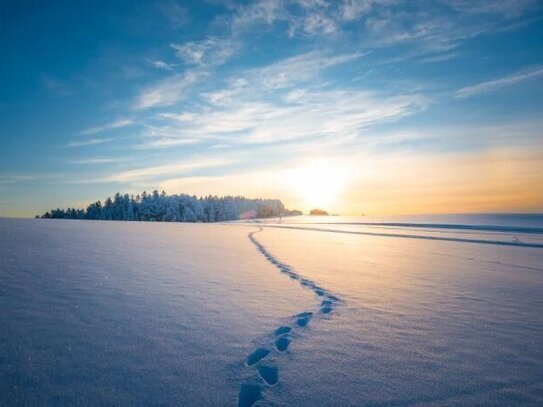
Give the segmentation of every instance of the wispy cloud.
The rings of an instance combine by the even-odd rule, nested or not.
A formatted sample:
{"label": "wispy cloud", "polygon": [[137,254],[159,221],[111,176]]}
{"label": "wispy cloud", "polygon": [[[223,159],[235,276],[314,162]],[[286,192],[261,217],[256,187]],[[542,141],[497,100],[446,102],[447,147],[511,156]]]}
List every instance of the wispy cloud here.
{"label": "wispy cloud", "polygon": [[78,141],[73,141],[66,144],[65,147],[79,147],[97,145],[109,142],[110,141],[114,140],[114,138],[92,138],[94,139],[90,139]]}
{"label": "wispy cloud", "polygon": [[193,70],[189,70],[182,74],[176,74],[161,81],[141,91],[136,100],[133,106],[137,109],[144,109],[162,106],[169,106],[181,100],[186,96],[185,93],[191,86],[197,82],[204,76],[203,72]]}
{"label": "wispy cloud", "polygon": [[237,37],[261,27],[283,27],[289,35],[315,36],[320,35],[329,37],[333,33],[347,34],[346,26],[356,22],[360,28],[358,40],[366,48],[386,47],[402,44],[417,48],[427,54],[452,50],[465,40],[491,32],[500,31],[509,26],[516,25],[519,18],[527,14],[537,6],[537,0],[477,0],[473,1],[461,0],[446,0],[426,3],[422,8],[410,7],[408,3],[391,0],[342,0],[334,1],[308,0],[261,0],[236,6],[228,22],[233,36]]}
{"label": "wispy cloud", "polygon": [[[293,36],[298,32],[307,35],[313,35],[320,34],[329,35],[338,30],[340,23],[338,7],[334,2],[315,0],[261,0],[242,5],[238,5],[230,20],[230,27],[232,36],[237,37],[257,27],[262,28],[262,26],[272,26],[275,24],[282,23],[286,25],[288,35]],[[291,10],[297,10],[295,13]]]}
{"label": "wispy cloud", "polygon": [[168,63],[164,61],[160,60],[151,60],[150,63],[153,66],[158,69],[159,69],[172,72],[171,71],[177,66],[176,64]]}
{"label": "wispy cloud", "polygon": [[79,133],[85,135],[92,135],[100,133],[105,131],[112,130],[133,125],[135,122],[131,119],[120,119],[103,125],[90,128],[84,130]]}
{"label": "wispy cloud", "polygon": [[327,90],[328,91],[293,91],[285,95],[284,99],[276,103],[245,100],[238,95],[238,101],[230,100],[227,106],[213,111],[194,112],[189,115],[168,116],[169,120],[177,122],[180,134],[194,134],[201,138],[222,140],[222,143],[276,143],[289,140],[317,138],[325,138],[332,139],[360,135],[364,129],[377,124],[400,119],[400,118],[423,110],[427,103],[426,99],[420,95],[405,95],[386,97],[368,92]]}
{"label": "wispy cloud", "polygon": [[466,14],[489,14],[500,15],[512,18],[531,10],[538,5],[538,0],[445,0],[444,3],[448,5],[453,9]]}
{"label": "wispy cloud", "polygon": [[261,82],[263,88],[277,89],[284,88],[302,82],[309,82],[324,70],[335,66],[345,64],[357,60],[365,55],[365,53],[356,53],[333,55],[328,55],[322,52],[316,51],[305,53],[279,61],[270,65],[250,70],[244,76],[244,78],[251,86]]}
{"label": "wispy cloud", "polygon": [[23,182],[27,182],[49,180],[55,180],[63,178],[63,174],[47,173],[40,172],[42,173],[28,174],[0,174],[0,187],[19,183]]}
{"label": "wispy cloud", "polygon": [[330,13],[329,2],[318,0],[303,0],[296,3],[302,10],[302,15],[299,19],[291,18],[290,21],[290,35],[294,34],[296,30],[300,30],[304,33],[310,35],[314,35],[318,34],[329,35],[339,30],[339,26],[340,24],[337,17],[337,9]]}
{"label": "wispy cloud", "polygon": [[[398,58],[420,58],[422,63],[432,63],[449,60],[458,56],[455,50],[462,42],[474,37],[503,28],[530,9],[531,1],[514,2],[503,0],[487,2],[467,2],[460,0],[445,1],[445,6],[431,4],[423,10],[414,9],[394,0],[340,0],[336,2],[317,0],[260,0],[246,4],[232,3],[227,5],[228,13],[217,19],[226,29],[220,37],[212,35],[202,40],[170,44],[177,56],[189,67],[182,73],[173,74],[172,65],[161,60],[155,61],[153,66],[168,71],[172,71],[172,75],[141,90],[133,103],[135,110],[171,106],[185,100],[196,84],[203,83],[205,78],[213,78],[213,70],[231,59],[234,54],[240,51],[249,34],[256,29],[265,32],[262,28],[286,30],[287,35],[328,35],[336,31],[348,36],[344,28],[356,22],[361,27],[355,39],[359,44],[358,51],[345,55],[331,55],[327,57],[317,52],[303,54],[265,67],[253,69],[233,80],[236,84],[227,88],[207,92],[207,96],[212,103],[221,103],[221,99],[234,95],[244,84],[253,83],[251,76],[257,77],[270,88],[280,88],[315,77],[315,73],[333,65],[344,63],[343,59],[357,58],[365,54],[360,50],[402,45],[405,49],[398,53]],[[478,19],[469,17],[476,14]]]}
{"label": "wispy cloud", "polygon": [[[184,99],[191,88],[205,77],[209,76],[211,69],[225,63],[237,51],[237,43],[231,39],[210,37],[201,41],[193,41],[180,44],[170,44],[177,57],[181,58],[190,67],[181,73],[176,73],[142,90],[138,95],[133,104],[134,109],[144,109],[171,106]],[[172,72],[175,65],[160,60],[156,60],[151,63],[157,68]]]}
{"label": "wispy cloud", "polygon": [[457,58],[461,55],[457,52],[450,52],[448,53],[440,54],[433,56],[425,57],[420,60],[421,63],[435,63],[449,61]]}
{"label": "wispy cloud", "polygon": [[191,172],[191,171],[205,169],[221,167],[227,165],[232,164],[234,160],[218,159],[198,159],[184,162],[165,165],[146,167],[139,168],[120,172],[114,175],[102,179],[97,182],[128,182],[137,181],[164,176],[178,175]]}
{"label": "wispy cloud", "polygon": [[125,160],[125,158],[102,157],[101,157],[93,157],[89,158],[71,160],[70,163],[73,164],[80,164],[84,165],[89,164],[100,164],[111,163],[120,162]]}
{"label": "wispy cloud", "polygon": [[171,44],[171,47],[174,49],[177,56],[185,61],[187,64],[205,66],[214,66],[224,64],[236,51],[237,46],[234,40],[211,37],[204,40],[188,42],[181,44]]}
{"label": "wispy cloud", "polygon": [[[369,13],[374,5],[380,2],[376,0],[344,0],[339,3],[339,15],[343,20],[348,21],[356,20],[360,17]],[[386,2],[382,0],[382,4],[385,4]]]}
{"label": "wispy cloud", "polygon": [[38,179],[38,177],[36,176],[30,175],[8,174],[10,175],[0,175],[0,185],[6,185],[24,181],[30,181]]}
{"label": "wispy cloud", "polygon": [[288,15],[284,6],[284,2],[281,0],[262,0],[244,5],[237,5],[233,14],[230,19],[230,28],[233,36],[237,36],[253,28],[258,25],[272,25],[277,21],[288,19]]}
{"label": "wispy cloud", "polygon": [[358,53],[334,55],[330,55],[317,51],[312,51],[298,55],[261,67],[251,69],[245,72],[240,76],[231,80],[227,88],[208,93],[204,95],[212,104],[219,105],[225,104],[232,100],[239,100],[240,96],[264,97],[263,92],[275,91],[296,86],[309,85],[323,82],[315,79],[326,69],[351,62],[363,57],[365,53]]}
{"label": "wispy cloud", "polygon": [[222,144],[239,144],[272,143],[298,139],[356,137],[361,130],[377,124],[397,119],[423,110],[427,103],[426,97],[416,94],[387,96],[372,92],[353,89],[336,89],[322,80],[321,75],[326,69],[358,60],[364,54],[357,53],[331,56],[318,52],[310,52],[282,60],[266,66],[252,69],[233,79],[228,87],[204,95],[208,103],[190,111],[186,110],[179,114],[163,113],[157,116],[165,122],[154,126],[152,137],[166,137],[167,144],[179,140],[183,144],[185,139],[214,140]]}
{"label": "wispy cloud", "polygon": [[139,149],[159,149],[161,148],[172,147],[190,145],[199,143],[201,140],[198,138],[183,138],[169,137],[159,136],[161,137],[146,138],[144,142],[136,147]]}
{"label": "wispy cloud", "polygon": [[455,92],[455,97],[463,98],[473,96],[478,94],[490,92],[501,88],[514,85],[526,81],[535,79],[543,76],[543,67],[531,70],[520,72],[497,79],[462,88]]}

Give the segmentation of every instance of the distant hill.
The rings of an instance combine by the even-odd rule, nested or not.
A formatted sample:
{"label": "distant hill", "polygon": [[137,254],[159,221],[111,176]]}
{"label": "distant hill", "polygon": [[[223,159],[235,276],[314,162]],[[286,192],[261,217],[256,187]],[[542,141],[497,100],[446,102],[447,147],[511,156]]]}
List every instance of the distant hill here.
{"label": "distant hill", "polygon": [[303,215],[303,212],[298,210],[285,210],[285,214],[284,212],[283,216],[299,216]]}
{"label": "distant hill", "polygon": [[98,201],[89,205],[86,209],[55,209],[35,218],[107,220],[146,221],[171,222],[216,222],[243,219],[266,218],[297,215],[300,211],[290,211],[284,207],[283,203],[277,199],[250,199],[240,196],[229,196],[221,197],[215,196],[197,197],[184,194],[176,195],[167,195],[164,191],[160,193],[156,190],[149,194],[144,191],[141,195],[115,194],[113,199],[108,197],[104,202]]}
{"label": "distant hill", "polygon": [[313,209],[310,211],[310,215],[313,216],[327,216],[329,215],[328,212],[325,211],[320,209]]}

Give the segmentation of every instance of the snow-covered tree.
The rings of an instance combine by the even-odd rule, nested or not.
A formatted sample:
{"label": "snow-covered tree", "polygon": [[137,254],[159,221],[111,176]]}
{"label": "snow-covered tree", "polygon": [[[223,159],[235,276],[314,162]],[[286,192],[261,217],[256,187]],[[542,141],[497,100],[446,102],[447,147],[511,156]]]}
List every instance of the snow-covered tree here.
{"label": "snow-covered tree", "polygon": [[250,217],[274,217],[287,213],[281,201],[268,199],[248,199],[241,196],[231,196],[219,197],[210,195],[200,198],[184,194],[178,195],[167,195],[164,191],[160,193],[156,190],[149,194],[145,192],[135,197],[125,194],[116,193],[112,199],[108,197],[103,204],[99,201],[90,204],[85,210],[72,208],[65,210],[57,208],[47,212],[40,217],[44,218],[114,220],[160,221],[175,222],[217,222]]}

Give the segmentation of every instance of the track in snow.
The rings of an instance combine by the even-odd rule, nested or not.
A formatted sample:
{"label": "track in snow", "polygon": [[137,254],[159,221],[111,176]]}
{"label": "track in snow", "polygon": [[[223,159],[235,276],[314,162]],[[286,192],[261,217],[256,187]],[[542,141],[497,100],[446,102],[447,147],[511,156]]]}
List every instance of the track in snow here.
{"label": "track in snow", "polygon": [[251,406],[263,398],[263,388],[274,386],[279,382],[279,369],[275,364],[267,361],[268,356],[273,353],[280,355],[289,351],[289,347],[294,338],[292,334],[294,330],[306,328],[314,318],[323,317],[332,313],[337,305],[341,302],[339,298],[320,286],[315,282],[300,275],[290,266],[280,261],[271,254],[253,235],[263,231],[261,226],[259,230],[249,233],[249,238],[263,256],[281,272],[294,281],[298,282],[303,288],[311,290],[321,300],[317,310],[304,311],[290,317],[288,322],[277,327],[274,331],[267,335],[267,340],[246,357],[245,363],[247,367],[255,370],[255,377],[241,384],[238,399],[238,407],[245,407]]}

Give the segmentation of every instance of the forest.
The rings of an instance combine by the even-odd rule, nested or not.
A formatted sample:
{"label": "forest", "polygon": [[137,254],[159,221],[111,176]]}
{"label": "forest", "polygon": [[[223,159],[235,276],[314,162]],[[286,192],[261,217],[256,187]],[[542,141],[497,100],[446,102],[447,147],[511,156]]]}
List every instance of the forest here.
{"label": "forest", "polygon": [[73,208],[63,209],[57,208],[35,217],[46,219],[77,219],[100,220],[147,221],[170,222],[216,222],[242,219],[265,218],[302,214],[298,211],[288,211],[279,199],[250,199],[240,196],[229,196],[221,197],[215,196],[197,197],[184,194],[174,195],[169,195],[164,192],[160,193],[156,190],[149,194],[145,191],[140,195],[133,195],[116,193],[112,200],[109,196],[103,203],[99,201],[92,203],[85,209],[77,209]]}

